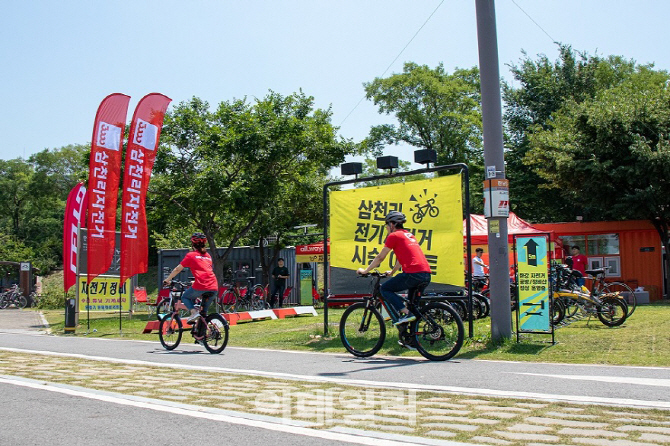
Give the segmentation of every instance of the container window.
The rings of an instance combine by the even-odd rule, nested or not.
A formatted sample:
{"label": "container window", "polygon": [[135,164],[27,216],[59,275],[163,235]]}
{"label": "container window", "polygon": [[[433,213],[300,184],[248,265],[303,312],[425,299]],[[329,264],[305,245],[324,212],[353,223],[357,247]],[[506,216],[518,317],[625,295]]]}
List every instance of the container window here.
{"label": "container window", "polygon": [[605,266],[610,267],[606,272],[606,276],[611,277],[617,277],[621,276],[620,267],[620,257],[616,256],[611,257],[604,257]]}
{"label": "container window", "polygon": [[619,234],[596,234],[587,236],[587,255],[616,255],[620,254],[619,247]]}

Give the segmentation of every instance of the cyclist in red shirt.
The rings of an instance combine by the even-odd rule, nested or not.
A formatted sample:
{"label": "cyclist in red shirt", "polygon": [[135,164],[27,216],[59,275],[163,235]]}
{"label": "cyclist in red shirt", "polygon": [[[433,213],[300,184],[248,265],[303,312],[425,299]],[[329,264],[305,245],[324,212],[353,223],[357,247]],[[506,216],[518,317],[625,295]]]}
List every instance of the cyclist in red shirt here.
{"label": "cyclist in red shirt", "polygon": [[212,259],[209,253],[207,253],[205,246],[207,240],[205,234],[197,232],[191,238],[193,251],[189,252],[180,263],[169,275],[164,281],[165,286],[185,268],[189,268],[195,279],[191,287],[185,290],[181,298],[185,306],[191,311],[191,315],[186,321],[190,323],[198,317],[199,312],[199,308],[196,308],[196,302],[204,293],[211,292],[211,296],[206,297],[202,304],[205,311],[208,309],[209,305],[218,291],[218,282],[214,273]]}
{"label": "cyclist in red shirt", "polygon": [[357,269],[357,274],[367,274],[382,263],[389,253],[393,251],[397,259],[392,271],[387,271],[393,276],[402,266],[402,273],[384,282],[381,286],[381,292],[384,300],[400,312],[401,318],[394,324],[397,326],[417,319],[405,306],[402,299],[396,292],[410,289],[424,283],[429,283],[431,279],[431,270],[427,260],[421,248],[412,233],[406,230],[403,225],[406,221],[405,215],[398,211],[390,211],[385,218],[386,229],[389,233],[385,241],[384,247],[367,268],[361,268]]}

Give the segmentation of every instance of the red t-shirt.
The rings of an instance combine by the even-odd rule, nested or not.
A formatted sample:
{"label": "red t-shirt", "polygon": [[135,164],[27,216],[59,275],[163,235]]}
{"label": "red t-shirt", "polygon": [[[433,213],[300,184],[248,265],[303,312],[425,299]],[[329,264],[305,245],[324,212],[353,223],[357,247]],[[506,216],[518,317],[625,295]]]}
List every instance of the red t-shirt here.
{"label": "red t-shirt", "polygon": [[414,236],[411,232],[403,229],[399,229],[389,234],[386,239],[385,246],[393,250],[397,259],[401,266],[404,273],[419,273],[423,272],[430,273],[431,269],[425,256]]}
{"label": "red t-shirt", "polygon": [[576,256],[572,256],[572,258],[573,264],[572,269],[581,272],[583,276],[587,273],[585,273],[587,262],[587,258],[584,254],[580,254]]}
{"label": "red t-shirt", "polygon": [[209,253],[205,253],[203,254],[197,251],[193,251],[188,253],[180,263],[184,267],[189,268],[195,278],[195,282],[192,286],[193,289],[202,291],[205,290],[218,290],[218,283],[215,275],[213,271],[213,266],[212,259]]}

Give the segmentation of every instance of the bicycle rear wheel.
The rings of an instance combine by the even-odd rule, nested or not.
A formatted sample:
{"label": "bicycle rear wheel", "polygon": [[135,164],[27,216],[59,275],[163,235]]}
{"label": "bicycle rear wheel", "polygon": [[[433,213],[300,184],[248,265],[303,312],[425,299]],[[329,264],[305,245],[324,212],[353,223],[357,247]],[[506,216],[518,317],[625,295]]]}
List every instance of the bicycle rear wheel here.
{"label": "bicycle rear wheel", "polygon": [[630,317],[632,315],[636,308],[637,303],[635,293],[629,286],[624,283],[620,282],[614,282],[608,283],[603,287],[603,293],[614,293],[619,292],[625,299],[628,306],[628,310],[627,317]]}
{"label": "bicycle rear wheel", "polygon": [[346,350],[352,354],[359,357],[366,357],[371,356],[378,352],[382,346],[385,339],[386,329],[383,318],[379,312],[371,306],[369,308],[366,302],[360,302],[349,306],[342,316],[340,323],[340,335],[341,341]]}
{"label": "bicycle rear wheel", "polygon": [[624,323],[627,317],[628,311],[626,303],[622,299],[613,297],[608,297],[602,300],[602,304],[598,310],[598,317],[603,324],[610,327],[618,326]]}
{"label": "bicycle rear wheel", "polygon": [[159,338],[165,349],[172,350],[178,346],[182,337],[182,322],[178,315],[174,315],[172,312],[162,317],[159,326]]}
{"label": "bicycle rear wheel", "polygon": [[456,301],[447,301],[447,305],[451,306],[457,313],[461,319],[462,320],[469,320],[468,315],[467,306],[465,302],[458,300],[459,301],[455,300]]}
{"label": "bicycle rear wheel", "polygon": [[228,340],[228,332],[229,326],[227,321],[221,316],[218,314],[214,313],[206,316],[207,325],[207,329],[204,341],[204,346],[210,353],[217,354],[222,352],[226,347]]}
{"label": "bicycle rear wheel", "polygon": [[427,305],[419,310],[422,317],[413,322],[411,326],[412,334],[415,338],[417,350],[428,359],[436,361],[442,361],[450,359],[458,353],[462,346],[464,339],[464,328],[463,323],[457,312],[450,306],[444,303],[439,302],[435,302]]}

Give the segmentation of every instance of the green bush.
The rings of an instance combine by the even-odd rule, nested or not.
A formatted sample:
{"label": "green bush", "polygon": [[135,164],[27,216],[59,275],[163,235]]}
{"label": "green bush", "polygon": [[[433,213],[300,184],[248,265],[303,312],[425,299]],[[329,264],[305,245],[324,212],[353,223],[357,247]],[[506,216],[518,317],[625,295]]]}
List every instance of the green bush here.
{"label": "green bush", "polygon": [[37,307],[40,309],[63,309],[65,306],[65,297],[62,290],[52,289],[48,289],[39,297]]}

